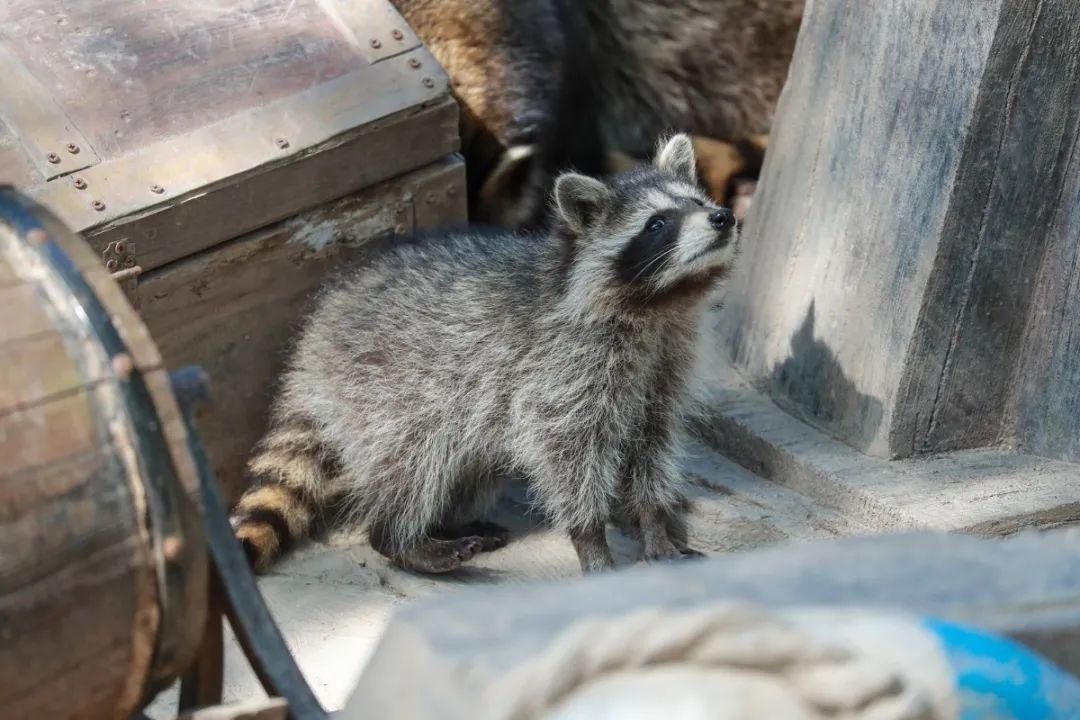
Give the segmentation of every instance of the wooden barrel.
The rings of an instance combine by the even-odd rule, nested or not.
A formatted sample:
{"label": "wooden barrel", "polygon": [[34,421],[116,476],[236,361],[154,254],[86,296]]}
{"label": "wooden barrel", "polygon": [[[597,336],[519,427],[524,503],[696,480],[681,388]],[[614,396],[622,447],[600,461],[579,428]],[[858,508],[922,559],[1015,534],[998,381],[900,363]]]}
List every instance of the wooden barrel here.
{"label": "wooden barrel", "polygon": [[87,245],[42,208],[8,187],[0,187],[0,458],[0,719],[128,718],[148,696],[173,680],[193,659],[206,615],[207,570],[196,475],[182,418],[155,345],[119,288]]}

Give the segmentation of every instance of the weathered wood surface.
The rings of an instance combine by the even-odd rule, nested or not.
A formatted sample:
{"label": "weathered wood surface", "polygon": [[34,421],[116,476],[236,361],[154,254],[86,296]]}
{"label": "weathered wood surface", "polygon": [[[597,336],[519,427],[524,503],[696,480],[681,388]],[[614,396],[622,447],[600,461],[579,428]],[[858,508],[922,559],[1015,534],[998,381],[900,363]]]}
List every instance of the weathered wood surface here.
{"label": "weathered wood surface", "polygon": [[[158,141],[176,137],[244,111],[273,102],[366,67],[369,38],[385,42],[386,50],[399,53],[418,46],[414,37],[395,39],[389,35],[393,26],[367,28],[363,38],[345,36],[318,0],[244,0],[227,3],[132,3],[127,0],[101,0],[47,9],[36,0],[7,0],[0,9],[0,38],[36,81],[49,89],[62,109],[102,158],[114,158]],[[357,5],[372,5],[368,0],[358,0]],[[408,30],[399,20],[398,30]],[[66,154],[61,146],[53,151]]]}
{"label": "weathered wood surface", "polygon": [[[342,86],[334,98],[321,91],[299,101],[282,102],[293,108],[271,107],[259,111],[260,118],[236,117],[176,142],[155,145],[132,155],[80,172],[88,188],[80,191],[69,182],[50,183],[37,198],[56,210],[72,227],[86,231],[87,240],[100,251],[110,242],[124,239],[134,244],[137,263],[146,271],[288,217],[296,213],[444,157],[457,149],[457,107],[452,101],[426,90],[436,102],[430,107],[417,107],[380,120],[374,119],[402,104],[401,88],[390,80],[407,70],[406,58],[399,58],[397,72],[368,88],[382,93],[364,103]],[[314,139],[327,132],[312,114],[324,112],[337,122],[345,100],[372,122],[313,147]],[[254,127],[262,120],[286,126],[290,147],[284,151],[273,148],[273,163],[267,155],[273,141]],[[163,203],[150,209],[157,197],[149,189],[155,184],[166,189]],[[90,198],[105,202],[103,213],[90,208]],[[411,79],[420,87],[418,76]]]}
{"label": "weathered wood surface", "polygon": [[[197,488],[185,434],[157,352],[139,322],[86,244],[47,218],[45,224],[91,284],[104,290],[98,296],[128,342],[127,348],[149,391],[157,425],[161,428],[179,485],[180,497],[171,498],[181,526],[164,528],[154,518],[150,485],[144,483],[134,446],[135,434],[149,430],[135,425],[122,406],[117,372],[108,353],[86,326],[67,290],[29,244],[0,219],[0,291],[5,311],[0,330],[0,424],[0,704],[4,718],[80,718],[125,717],[137,707],[149,684],[169,681],[195,650],[183,625],[202,620],[206,576],[205,553],[200,537],[189,532],[199,513],[191,497]],[[164,531],[176,533],[184,542],[172,557],[173,571],[167,574],[161,551]]]}
{"label": "weathered wood surface", "polygon": [[697,427],[706,444],[765,479],[774,481],[822,506],[827,506],[852,523],[861,523],[864,531],[880,532],[916,529],[970,533],[992,536],[1006,535],[1030,528],[1051,528],[1080,522],[1080,465],[994,447],[894,460],[869,457],[825,435],[781,410],[768,396],[751,387],[729,371],[716,378],[710,398],[711,416]]}
{"label": "weathered wood surface", "polygon": [[[1048,234],[1044,256],[1036,278],[1027,327],[1020,345],[1022,356],[1015,377],[1015,396],[1008,417],[1019,447],[1025,451],[1080,462],[1080,143],[1075,139],[1079,133],[1074,122],[1071,155],[1067,163],[1069,174]],[[1080,104],[1074,96],[1073,104]]]}
{"label": "weathered wood surface", "polygon": [[[86,233],[99,252],[111,241],[124,240],[136,247],[136,263],[146,271],[444,157],[458,149],[457,114],[444,73],[387,0],[351,0],[347,5],[310,0],[257,0],[190,7],[179,2],[138,5],[111,0],[45,12],[32,0],[16,0],[0,7],[0,117],[23,151],[20,163],[38,169],[34,182],[19,168],[10,178],[29,190],[75,230]],[[0,132],[0,160],[10,145]]]}
{"label": "weathered wood surface", "polygon": [[[977,4],[916,0],[882,4],[818,0],[809,4],[746,233],[744,258],[728,293],[720,343],[740,371],[792,413],[863,451],[893,457],[992,444],[1009,433],[1004,421],[1033,298],[1055,293],[1034,289],[1054,222],[1073,200],[1063,189],[1078,168],[1068,160],[1075,149],[1080,113],[1080,6],[1068,0],[999,0]],[[1045,371],[1060,378],[1054,397],[1076,398],[1077,382],[1060,359]],[[1048,330],[1063,348],[1068,333],[1059,317]],[[1074,223],[1071,237],[1059,241],[1069,248],[1077,243]],[[1067,306],[1068,291],[1057,292],[1059,308]]]}
{"label": "weathered wood surface", "polygon": [[0,118],[0,185],[7,184],[18,186],[26,186],[36,183],[40,176],[16,137]]}
{"label": "weathered wood surface", "polygon": [[452,159],[352,195],[143,276],[138,284],[143,316],[169,365],[200,364],[210,375],[214,398],[213,410],[200,420],[201,436],[227,495],[235,499],[244,488],[242,470],[253,445],[264,431],[268,406],[290,339],[323,279],[369,239],[462,221],[465,213],[464,170],[460,160]]}

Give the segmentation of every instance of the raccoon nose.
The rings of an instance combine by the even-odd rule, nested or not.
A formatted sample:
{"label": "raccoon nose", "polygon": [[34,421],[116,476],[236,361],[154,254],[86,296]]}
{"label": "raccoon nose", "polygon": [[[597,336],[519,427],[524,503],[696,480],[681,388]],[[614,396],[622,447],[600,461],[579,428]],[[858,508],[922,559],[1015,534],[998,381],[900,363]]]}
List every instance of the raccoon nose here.
{"label": "raccoon nose", "polygon": [[719,208],[708,214],[708,219],[711,226],[717,230],[722,232],[730,229],[734,224],[734,216],[731,210],[726,208]]}

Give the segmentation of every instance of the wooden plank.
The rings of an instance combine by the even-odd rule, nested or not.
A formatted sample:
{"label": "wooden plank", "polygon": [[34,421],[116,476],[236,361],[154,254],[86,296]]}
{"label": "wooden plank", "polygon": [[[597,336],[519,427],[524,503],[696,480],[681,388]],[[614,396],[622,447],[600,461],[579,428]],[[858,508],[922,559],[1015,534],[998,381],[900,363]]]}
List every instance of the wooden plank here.
{"label": "wooden plank", "polygon": [[[0,479],[8,477],[28,468],[44,465],[87,451],[99,443],[95,431],[95,415],[86,392],[79,392],[41,404],[0,414],[0,456],[3,460],[0,470]],[[49,428],[49,432],[43,432],[43,428]]]}
{"label": "wooden plank", "polygon": [[895,458],[998,443],[1032,295],[1052,219],[1059,206],[1080,112],[1080,6],[1067,0],[999,0],[974,6],[939,0],[904,0],[883,4],[823,0],[809,4],[745,235],[744,254],[728,289],[718,345],[744,374],[791,413],[864,452]]}
{"label": "wooden plank", "polygon": [[[1036,280],[1060,210],[1071,206],[1063,190],[1080,172],[1073,158],[1080,125],[1080,4],[1070,0],[1005,2],[982,78],[971,127],[967,131],[959,172],[951,184],[951,195],[933,272],[929,276],[920,315],[908,353],[896,411],[898,417],[891,444],[924,453],[984,446],[998,442],[1020,354],[1027,349],[1021,343],[1036,291]],[[1058,392],[1080,394],[1080,382],[1056,384]],[[1053,345],[1039,348],[1036,353],[1052,351]]]}
{"label": "wooden plank", "polygon": [[0,677],[0,702],[5,718],[69,717],[73,718],[126,717],[138,703],[152,661],[158,609],[154,576],[130,484],[113,448],[97,433],[98,414],[90,409],[91,397],[81,394],[0,418],[0,455],[6,460],[0,474],[0,618]]}
{"label": "wooden plank", "polygon": [[41,176],[31,162],[20,143],[4,122],[0,119],[0,185],[9,184],[18,187],[27,187],[41,182]]}
{"label": "wooden plank", "polygon": [[27,468],[18,473],[5,474],[3,492],[0,502],[0,523],[8,522],[24,512],[35,503],[43,503],[69,494],[88,482],[86,478],[100,476],[107,468],[110,449],[97,443],[46,465]]}
{"label": "wooden plank", "polygon": [[[214,400],[212,409],[200,419],[200,432],[226,494],[235,499],[243,488],[242,469],[252,446],[263,431],[270,397],[294,328],[324,276],[372,238],[412,230],[417,216],[424,227],[464,221],[464,171],[460,160],[455,158],[377,186],[148,274],[140,284],[143,315],[168,365],[200,364],[210,375]],[[429,193],[437,199],[422,211],[418,210]],[[448,188],[462,190],[447,195]]]}
{"label": "wooden plank", "polygon": [[[32,336],[56,330],[53,322],[44,309],[44,299],[40,294],[36,286],[29,284],[13,284],[6,286],[0,279],[0,307],[5,309],[3,321],[0,325],[0,347],[9,343]],[[4,277],[4,270],[9,267],[0,260],[0,278]],[[14,282],[14,273],[7,275]]]}
{"label": "wooden plank", "polygon": [[421,42],[395,7],[387,0],[351,0],[347,2],[330,2],[319,0],[320,7],[354,51],[366,58],[368,62],[375,63],[421,46]]}
{"label": "wooden plank", "polygon": [[6,288],[23,283],[24,281],[20,274],[16,272],[9,259],[4,257],[0,256],[0,288]]}
{"label": "wooden plank", "polygon": [[[19,54],[6,47],[11,41],[0,36],[0,89],[0,97],[7,99],[0,107],[0,116],[23,146],[29,159],[42,178],[46,180],[93,165],[100,159],[89,142],[55,101],[50,91],[28,69]],[[11,7],[6,4],[0,7],[0,14]],[[36,42],[28,38],[19,38],[25,42]]]}
{"label": "wooden plank", "polygon": [[65,339],[59,333],[47,333],[0,346],[0,367],[4,368],[3,380],[0,384],[0,414],[10,413],[19,408],[25,408],[49,399],[75,392],[100,380],[101,376],[87,376],[85,370],[72,357]]}
{"label": "wooden plank", "polygon": [[[80,174],[88,184],[93,199],[105,203],[102,212],[93,209],[87,194],[66,183],[50,183],[36,196],[74,230],[86,233],[99,252],[111,241],[125,239],[136,244],[138,265],[148,270],[392,176],[433,161],[458,148],[456,106],[449,97],[445,76],[428,73],[437,79],[429,89],[422,82],[422,75],[408,66],[409,56],[399,56],[293,96],[93,167]],[[155,184],[165,189],[159,196],[150,191]],[[287,141],[287,147],[278,147],[277,139]],[[426,59],[424,50],[413,51]]]}
{"label": "wooden plank", "polygon": [[[4,44],[19,58],[34,81],[50,89],[56,100],[105,158],[114,158],[166,138],[173,138],[254,107],[268,104],[367,66],[368,60],[348,45],[315,0],[238,0],[227,3],[132,3],[127,0],[97,0],[92,3],[70,3],[54,12],[41,13],[37,0],[9,0],[0,7],[0,25],[5,28]],[[0,97],[23,98],[26,89],[20,82]],[[62,111],[43,115],[45,123],[65,116]],[[381,0],[359,0],[362,5]]]}
{"label": "wooden plank", "polygon": [[1071,156],[1068,162],[1069,173],[1057,213],[1053,219],[1046,249],[1035,287],[1025,334],[1020,343],[1023,355],[1015,376],[1016,385],[1008,416],[1008,426],[1022,450],[1036,454],[1080,462],[1080,139],[1080,131],[1074,127]]}
{"label": "wooden plank", "polygon": [[[144,677],[153,651],[153,632],[136,634],[135,629],[146,589],[153,593],[153,585],[140,587],[132,578],[146,575],[143,552],[131,535],[94,552],[70,556],[68,566],[29,586],[20,586],[17,575],[0,580],[0,629],[4,650],[0,655],[0,707],[4,707],[4,720],[36,720],[40,718],[69,718],[73,720],[95,720],[102,717],[127,717],[137,708],[139,688],[130,687],[131,681]],[[25,545],[15,543],[5,548],[5,554],[15,553],[32,565],[35,557],[27,553]],[[5,545],[15,539],[5,533]]]}

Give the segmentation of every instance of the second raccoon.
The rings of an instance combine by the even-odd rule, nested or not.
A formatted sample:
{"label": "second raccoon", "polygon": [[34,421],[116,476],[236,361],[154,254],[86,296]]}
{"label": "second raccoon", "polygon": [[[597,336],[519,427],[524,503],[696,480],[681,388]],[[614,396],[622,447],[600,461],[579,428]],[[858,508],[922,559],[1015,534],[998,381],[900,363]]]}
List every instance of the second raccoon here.
{"label": "second raccoon", "polygon": [[463,112],[462,135],[470,186],[471,217],[512,226],[537,224],[556,172],[570,167],[590,174],[625,166],[625,161],[646,157],[658,135],[681,130],[694,136],[701,174],[713,196],[723,200],[733,175],[755,172],[760,165],[778,97],[786,78],[802,16],[804,0],[688,0],[676,3],[653,0],[392,0],[449,73]]}

